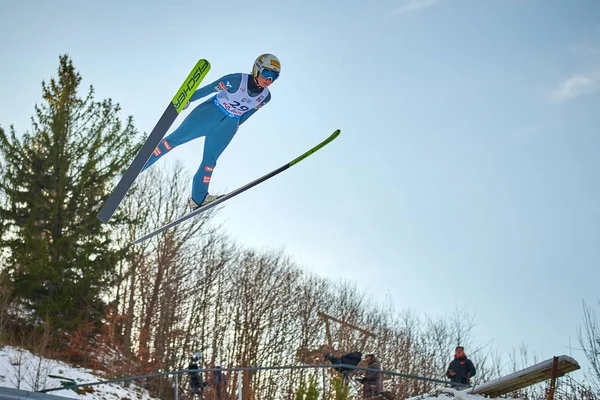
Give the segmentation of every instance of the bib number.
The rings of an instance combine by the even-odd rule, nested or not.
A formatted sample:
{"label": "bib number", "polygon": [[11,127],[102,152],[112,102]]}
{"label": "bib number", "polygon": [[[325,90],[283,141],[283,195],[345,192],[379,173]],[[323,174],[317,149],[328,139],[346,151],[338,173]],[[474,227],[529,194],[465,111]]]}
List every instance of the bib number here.
{"label": "bib number", "polygon": [[249,110],[250,108],[237,101],[233,101],[235,102],[228,102],[229,106],[231,106],[234,110],[242,112],[245,112]]}

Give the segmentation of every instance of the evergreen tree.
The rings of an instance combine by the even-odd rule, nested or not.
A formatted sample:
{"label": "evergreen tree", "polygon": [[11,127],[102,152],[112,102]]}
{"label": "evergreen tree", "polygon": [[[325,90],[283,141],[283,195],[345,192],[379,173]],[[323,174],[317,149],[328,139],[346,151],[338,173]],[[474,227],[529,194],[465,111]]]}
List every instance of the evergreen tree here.
{"label": "evergreen tree", "polygon": [[96,218],[97,212],[113,187],[115,177],[123,172],[134,156],[139,144],[135,143],[136,134],[131,116],[124,125],[118,117],[120,107],[109,99],[100,102],[94,101],[94,91],[92,86],[84,98],[77,96],[81,78],[68,55],[59,57],[58,78],[42,84],[43,101],[41,106],[36,105],[31,131],[19,137],[11,125],[10,135],[0,128],[0,237],[0,254],[6,254],[2,274],[13,286],[13,301],[19,306],[30,323],[40,323],[47,317],[54,328],[72,330],[86,322],[98,321],[103,313],[102,293],[110,283],[116,263],[123,254],[111,245],[110,230]]}

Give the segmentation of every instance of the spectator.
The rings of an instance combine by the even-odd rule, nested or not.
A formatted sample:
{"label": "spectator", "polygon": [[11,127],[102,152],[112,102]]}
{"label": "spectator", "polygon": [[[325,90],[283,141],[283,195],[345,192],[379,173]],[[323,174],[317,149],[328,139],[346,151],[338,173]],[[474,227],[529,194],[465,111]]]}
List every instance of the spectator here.
{"label": "spectator", "polygon": [[450,364],[446,373],[446,376],[453,382],[464,385],[470,385],[470,378],[476,375],[476,370],[472,362],[467,357],[462,346],[457,346],[455,350],[454,360]]}
{"label": "spectator", "polygon": [[215,366],[215,370],[213,374],[212,383],[216,396],[216,400],[224,400],[228,398],[227,391],[227,387],[228,379],[227,375],[223,373],[220,366]]}
{"label": "spectator", "polygon": [[[381,374],[379,372],[371,371],[366,371],[365,377],[360,380],[363,384],[363,398],[365,399],[373,397],[378,395],[383,391],[382,386]],[[365,358],[368,363],[367,368],[374,370],[381,370],[381,366],[374,354],[368,354]]]}
{"label": "spectator", "polygon": [[[329,361],[333,364],[342,364],[354,366],[358,365],[362,358],[362,352],[353,352],[344,355],[340,357],[335,357],[328,353],[326,354],[324,358]],[[346,377],[350,372],[354,371],[354,369],[343,367],[336,367],[335,370],[341,373]]]}

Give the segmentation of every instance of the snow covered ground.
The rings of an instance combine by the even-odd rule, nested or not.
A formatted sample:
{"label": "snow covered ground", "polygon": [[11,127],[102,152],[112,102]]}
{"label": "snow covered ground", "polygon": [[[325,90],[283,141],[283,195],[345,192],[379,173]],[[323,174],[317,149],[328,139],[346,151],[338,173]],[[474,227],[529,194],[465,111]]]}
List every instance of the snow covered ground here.
{"label": "snow covered ground", "polygon": [[[72,367],[60,361],[40,358],[27,351],[6,346],[0,349],[0,387],[14,388],[23,390],[32,391],[61,387],[61,379],[49,377],[48,375],[55,375],[75,380],[76,384],[107,380],[92,374],[89,370]],[[125,383],[121,385],[108,384],[92,386],[93,392],[77,393],[69,389],[49,392],[48,394],[65,397],[94,400],[127,399],[152,399],[146,391],[137,386]]]}
{"label": "snow covered ground", "polygon": [[[23,390],[32,391],[61,387],[61,379],[48,376],[54,375],[72,379],[78,384],[105,380],[88,370],[72,367],[60,361],[39,358],[27,351],[6,346],[0,349],[0,387],[14,388]],[[94,400],[147,399],[152,399],[145,390],[137,386],[125,384],[120,385],[114,384],[105,384],[92,387],[93,393],[77,393],[69,389],[49,392],[49,394],[65,397]],[[462,393],[450,388],[439,388],[435,394],[425,394],[413,397],[408,400],[487,400],[481,396]],[[521,400],[508,398],[506,400]]]}
{"label": "snow covered ground", "polygon": [[[440,388],[436,391],[442,394],[426,394],[413,397],[406,400],[450,400],[454,399],[461,400],[489,400],[489,398],[478,395],[472,395],[462,392],[456,390],[451,388]],[[505,400],[520,400],[522,399],[506,398],[502,398]]]}

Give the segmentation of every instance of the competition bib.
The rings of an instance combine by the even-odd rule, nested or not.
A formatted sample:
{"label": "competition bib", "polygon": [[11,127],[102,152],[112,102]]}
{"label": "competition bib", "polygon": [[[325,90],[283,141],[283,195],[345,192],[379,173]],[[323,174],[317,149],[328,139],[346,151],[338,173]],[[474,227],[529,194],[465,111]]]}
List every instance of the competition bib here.
{"label": "competition bib", "polygon": [[213,102],[218,109],[226,115],[232,118],[240,118],[243,114],[256,107],[266,98],[269,92],[266,87],[257,97],[251,97],[247,92],[247,86],[249,75],[242,73],[242,78],[239,89],[234,93],[230,93],[226,90],[219,91],[213,99]]}

